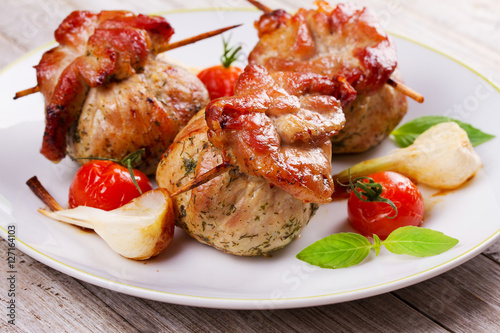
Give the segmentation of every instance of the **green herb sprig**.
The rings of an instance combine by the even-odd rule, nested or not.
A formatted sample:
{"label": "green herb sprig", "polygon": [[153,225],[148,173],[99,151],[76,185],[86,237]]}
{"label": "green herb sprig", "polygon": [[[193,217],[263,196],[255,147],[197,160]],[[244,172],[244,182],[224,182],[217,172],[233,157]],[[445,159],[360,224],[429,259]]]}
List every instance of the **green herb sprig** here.
{"label": "green herb sprig", "polygon": [[458,124],[461,128],[465,130],[473,146],[476,146],[494,138],[496,136],[485,133],[469,124],[460,121],[455,119],[444,116],[423,116],[408,122],[396,129],[391,133],[397,145],[403,148],[412,144],[418,136],[433,126],[440,123],[452,121]]}
{"label": "green herb sprig", "polygon": [[424,257],[438,255],[454,247],[459,241],[438,231],[414,226],[408,226],[399,228],[392,232],[383,242],[377,235],[373,235],[374,242],[372,243],[365,237],[356,233],[341,233],[330,235],[310,245],[297,254],[296,258],[316,266],[333,269],[350,267],[361,263],[369,254],[373,248],[377,257],[383,244],[390,252],[397,254],[404,254],[419,257]]}
{"label": "green herb sprig", "polygon": [[240,52],[242,48],[241,46],[233,47],[229,47],[230,39],[229,37],[227,40],[223,38],[223,53],[220,60],[221,60],[222,66],[225,68],[229,68],[238,58],[240,54]]}

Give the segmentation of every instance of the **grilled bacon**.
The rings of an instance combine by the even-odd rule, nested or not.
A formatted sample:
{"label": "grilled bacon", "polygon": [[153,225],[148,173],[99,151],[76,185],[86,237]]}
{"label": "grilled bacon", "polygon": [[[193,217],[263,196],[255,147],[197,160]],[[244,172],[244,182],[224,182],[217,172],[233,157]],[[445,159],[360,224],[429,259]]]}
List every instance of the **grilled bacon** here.
{"label": "grilled bacon", "polygon": [[[206,90],[196,77],[176,65],[168,64],[157,56],[158,52],[167,46],[174,30],[164,18],[121,11],[105,11],[98,13],[75,11],[64,20],[55,32],[55,37],[59,45],[45,53],[36,68],[38,85],[45,99],[46,126],[42,144],[41,153],[51,161],[58,162],[69,152],[73,158],[94,157],[120,158],[137,149],[146,148],[146,158],[159,159],[158,151],[164,151],[172,141],[179,129],[200,109],[208,102]],[[146,172],[151,173],[155,171],[154,161],[146,161]],[[82,109],[85,116],[85,125],[80,123]]]}
{"label": "grilled bacon", "polygon": [[331,175],[331,148],[330,137],[337,133],[344,125],[345,120],[341,107],[341,102],[334,96],[340,87],[326,77],[310,73],[279,72],[269,73],[264,67],[256,65],[248,65],[235,83],[234,96],[215,99],[206,107],[206,119],[208,126],[208,137],[214,145],[225,152],[233,165],[243,172],[263,179],[289,193],[294,197],[305,202],[325,203],[329,201],[334,189]]}
{"label": "grilled bacon", "polygon": [[280,9],[274,11],[260,4],[258,7],[266,11],[255,24],[260,40],[248,56],[249,63],[262,65],[269,71],[289,71],[321,74],[331,78],[342,76],[353,86],[357,93],[356,101],[343,109],[346,117],[346,125],[339,135],[332,137],[333,153],[355,153],[362,152],[379,144],[395,128],[407,111],[406,96],[386,84],[391,76],[399,77],[395,72],[397,65],[397,55],[395,45],[389,36],[384,32],[376,15],[368,9],[351,4],[339,4],[333,7],[324,1],[316,1],[317,9],[299,9],[294,16]]}

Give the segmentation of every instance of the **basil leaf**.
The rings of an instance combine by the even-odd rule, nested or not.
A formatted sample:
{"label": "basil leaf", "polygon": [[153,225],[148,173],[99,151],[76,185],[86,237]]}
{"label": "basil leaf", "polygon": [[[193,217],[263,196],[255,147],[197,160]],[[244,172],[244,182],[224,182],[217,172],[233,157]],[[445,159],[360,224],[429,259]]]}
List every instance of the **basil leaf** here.
{"label": "basil leaf", "polygon": [[372,247],[372,245],[366,237],[355,233],[338,233],[326,237],[308,246],[296,255],[297,258],[310,264],[324,268],[343,268],[359,264],[362,261],[367,257]]}
{"label": "basil leaf", "polygon": [[457,239],[447,236],[441,232],[429,229],[411,226],[399,228],[393,231],[382,243],[390,252],[397,254],[405,254],[418,257],[423,257],[437,255],[450,249],[458,243]]}
{"label": "basil leaf", "polygon": [[460,127],[466,131],[473,146],[476,146],[493,138],[496,136],[485,133],[469,124],[462,122],[458,120],[443,116],[423,116],[408,122],[396,129],[391,134],[399,146],[404,148],[412,144],[418,136],[431,127],[439,123],[452,121],[457,123]]}

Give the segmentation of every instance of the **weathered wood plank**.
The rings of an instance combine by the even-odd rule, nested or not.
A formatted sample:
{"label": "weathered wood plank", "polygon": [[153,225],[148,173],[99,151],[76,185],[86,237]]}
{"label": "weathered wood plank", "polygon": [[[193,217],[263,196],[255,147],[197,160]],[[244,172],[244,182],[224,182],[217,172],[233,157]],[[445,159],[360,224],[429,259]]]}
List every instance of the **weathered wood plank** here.
{"label": "weathered wood plank", "polygon": [[0,30],[5,37],[16,47],[26,51],[34,49],[54,39],[53,35],[54,31],[62,20],[66,17],[71,10],[63,1],[57,0],[34,1],[30,0],[21,0],[17,1],[8,1],[2,3],[2,9],[0,12]]}
{"label": "weathered wood plank", "polygon": [[[491,80],[500,83],[500,59],[498,55],[500,51],[500,34],[493,32],[498,31],[500,24],[498,17],[486,20],[474,19],[466,14],[473,12],[469,7],[472,3],[465,1],[440,1],[439,4],[425,0],[424,2],[397,2],[399,7],[388,19],[387,29],[409,37],[450,55],[477,70]],[[492,1],[484,2],[485,7],[482,11],[496,13],[500,12],[500,3]],[[430,10],[428,6],[437,6],[440,8]],[[441,15],[444,11],[447,15]]]}
{"label": "weathered wood plank", "polygon": [[82,281],[78,281],[79,283],[106,304],[110,308],[122,317],[124,318],[140,332],[150,332],[155,331],[170,332],[174,332],[170,323],[170,318],[161,316],[158,312],[151,308],[149,304],[145,300],[99,287]]}
{"label": "weathered wood plank", "polygon": [[205,309],[172,305],[149,301],[145,301],[162,316],[169,319],[176,329],[186,330],[190,332],[215,331],[240,332],[252,332],[273,331],[272,328],[277,328],[277,331],[297,332],[330,331],[354,332],[369,331],[400,332],[400,328],[405,327],[408,331],[417,330],[425,332],[435,332],[444,331],[441,327],[420,314],[413,309],[389,294],[346,303],[317,307],[285,310],[249,311],[224,310],[216,309]]}
{"label": "weathered wood plank", "polygon": [[479,255],[465,264],[439,276],[413,286],[395,292],[393,293],[409,304],[452,331],[461,332],[473,331],[480,332],[500,332],[500,266],[483,255]]}
{"label": "weathered wood plank", "polygon": [[[23,332],[52,332],[79,331],[96,332],[100,331],[113,332],[133,332],[137,330],[123,318],[117,314],[102,301],[74,279],[49,267],[44,265],[24,254],[16,249],[15,297],[9,297],[7,293],[10,287],[6,265],[8,245],[6,241],[0,238],[1,277],[0,282],[0,304],[2,304],[0,312],[0,331]],[[11,298],[15,299],[16,310],[15,327],[7,322],[7,303]]]}
{"label": "weathered wood plank", "polygon": [[20,57],[26,53],[26,50],[22,49],[15,45],[3,35],[0,34],[0,70],[16,59]]}
{"label": "weathered wood plank", "polygon": [[487,249],[484,253],[486,256],[500,264],[500,240],[499,240]]}
{"label": "weathered wood plank", "polygon": [[[258,332],[270,327],[279,327],[281,330],[303,332],[311,331],[311,329],[325,331],[332,328],[333,323],[343,331],[360,331],[368,328],[379,331],[388,331],[388,327],[404,327],[426,331],[442,331],[441,327],[430,320],[396,298],[389,294],[341,304],[303,309],[280,310],[270,311],[246,311],[211,309],[182,306],[140,299],[80,282],[101,300],[140,331],[147,330],[181,332],[213,332],[217,331],[238,332]],[[378,304],[384,304],[383,308]]]}

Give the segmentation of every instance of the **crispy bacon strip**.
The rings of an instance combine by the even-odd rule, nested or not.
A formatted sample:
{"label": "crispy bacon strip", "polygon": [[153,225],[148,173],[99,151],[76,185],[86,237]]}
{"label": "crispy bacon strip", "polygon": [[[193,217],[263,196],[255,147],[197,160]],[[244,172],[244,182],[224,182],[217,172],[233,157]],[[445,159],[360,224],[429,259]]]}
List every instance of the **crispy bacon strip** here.
{"label": "crispy bacon strip", "polygon": [[[329,53],[328,45],[320,45],[328,40],[321,36],[327,30],[318,30],[314,16],[319,15],[302,9],[294,17],[283,10],[273,10],[256,0],[247,0],[264,13],[259,21],[255,23],[259,38],[268,34],[278,34],[278,28],[282,34],[288,28],[295,29],[297,38],[295,42],[296,50],[302,49],[300,43],[312,45],[316,42],[315,53]],[[349,20],[367,23],[360,30],[353,29],[356,25],[351,25],[347,30],[351,29],[355,34],[370,38],[377,35],[372,33],[370,35],[364,31],[370,30],[365,27],[370,25],[374,27],[378,26],[372,14],[361,13],[352,15],[347,13],[346,5],[340,5],[334,8],[324,1],[316,1],[318,8],[317,12],[329,13],[331,22],[330,34],[340,33],[346,34],[340,30],[333,27],[334,23],[347,25]],[[361,65],[366,67],[369,75],[379,63],[387,68],[382,70],[392,73],[392,65],[395,61],[394,57],[388,61],[383,58],[384,49],[390,50],[390,54],[394,55],[393,46],[384,42],[376,46],[380,51],[374,52],[373,46],[369,46],[370,51],[357,51],[352,54],[362,60]],[[388,78],[386,82],[400,92],[422,104],[425,99],[422,95],[393,78]],[[283,60],[282,64],[276,64],[276,60],[267,59],[274,66],[278,66],[278,70],[289,68],[303,69],[308,66],[307,63],[295,68],[296,63]],[[348,81],[355,85],[358,90],[364,86],[358,87],[356,80],[360,80],[355,76],[364,75],[355,69]],[[371,87],[371,92],[387,77],[387,73],[382,73],[381,77],[375,81],[375,87]],[[343,68],[339,65],[332,65],[339,66],[343,75],[350,72],[348,68]],[[356,43],[360,42],[360,38],[356,37],[348,42]],[[261,51],[256,51],[257,55],[250,56],[258,58]],[[383,36],[381,29],[376,29],[379,34]],[[325,61],[325,66],[331,66],[332,64]],[[292,37],[293,33],[288,32],[288,38]],[[311,65],[315,62],[309,59]],[[321,75],[326,73],[320,70]],[[284,55],[290,56],[289,52]],[[355,19],[355,15],[360,16]]]}
{"label": "crispy bacon strip", "polygon": [[387,81],[397,65],[396,52],[393,42],[378,23],[375,15],[365,8],[359,8],[353,5],[340,4],[333,8],[323,1],[317,1],[319,8],[315,10],[299,9],[295,15],[291,15],[282,10],[265,12],[255,24],[260,40],[249,56],[249,62],[264,65],[269,71],[291,71],[310,72],[328,76],[343,75],[359,94],[373,92],[379,89]]}
{"label": "crispy bacon strip", "polygon": [[66,146],[66,134],[78,116],[89,88],[101,85],[107,80],[125,79],[143,68],[149,55],[167,44],[174,31],[170,25],[164,18],[133,14],[125,11],[104,11],[98,14],[85,11],[75,11],[66,18],[55,32],[55,38],[60,45],[44,54],[40,63],[36,66],[38,86],[46,100],[46,126],[42,144],[41,153],[51,161],[59,161],[65,156]]}
{"label": "crispy bacon strip", "polygon": [[338,132],[343,126],[345,121],[340,101],[334,97],[339,89],[339,84],[335,84],[328,78],[320,75],[308,73],[276,72],[269,74],[264,67],[256,65],[248,65],[235,83],[234,96],[214,100],[206,107],[206,117],[209,140],[217,147],[226,152],[231,164],[247,174],[266,179],[269,183],[281,188],[296,198],[305,202],[328,203],[334,190],[331,174],[331,148],[330,137]]}

